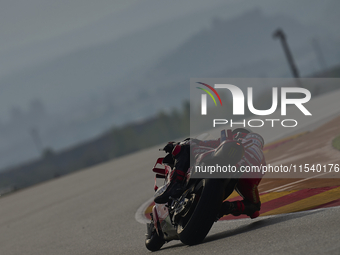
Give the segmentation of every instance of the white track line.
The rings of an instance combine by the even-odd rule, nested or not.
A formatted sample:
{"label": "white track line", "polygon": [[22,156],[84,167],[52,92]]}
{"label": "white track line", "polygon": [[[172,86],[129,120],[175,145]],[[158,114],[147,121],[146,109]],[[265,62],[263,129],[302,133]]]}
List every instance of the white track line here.
{"label": "white track line", "polygon": [[150,223],[150,220],[145,217],[145,211],[149,205],[153,202],[154,198],[155,197],[152,197],[149,199],[138,208],[135,214],[135,217],[136,221],[143,224]]}
{"label": "white track line", "polygon": [[290,183],[277,187],[273,189],[271,189],[260,193],[266,193],[274,191],[283,191],[280,189],[287,187],[285,188],[289,188],[289,186],[291,186],[297,183],[298,183],[320,176],[327,174],[329,173],[327,172],[328,173],[324,173],[310,177],[297,181]]}

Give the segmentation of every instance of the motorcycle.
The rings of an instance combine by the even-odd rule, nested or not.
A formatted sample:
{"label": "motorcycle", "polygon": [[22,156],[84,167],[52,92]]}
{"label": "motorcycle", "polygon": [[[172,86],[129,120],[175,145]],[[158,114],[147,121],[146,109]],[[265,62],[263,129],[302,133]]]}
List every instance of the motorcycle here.
{"label": "motorcycle", "polygon": [[[228,178],[221,179],[201,178],[195,178],[193,169],[195,165],[203,166],[218,163],[235,165],[242,158],[244,151],[244,145],[240,142],[233,140],[231,130],[228,130],[228,136],[223,129],[221,132],[220,146],[213,150],[205,148],[205,152],[201,153],[197,158],[194,165],[189,168],[185,177],[185,188],[183,193],[179,198],[175,199],[170,197],[170,202],[163,204],[155,204],[152,209],[151,218],[151,222],[147,224],[147,231],[145,243],[147,249],[151,251],[157,251],[167,242],[174,240],[178,240],[187,245],[194,245],[202,242],[219,216],[219,211],[223,201],[232,193],[239,177],[237,173],[228,176]],[[170,174],[174,167],[169,159],[172,155],[168,154],[165,158],[158,158],[152,170],[156,173],[154,186],[155,196],[162,193],[170,184]],[[164,178],[164,185],[158,188],[156,181],[157,178]],[[234,157],[228,157],[228,152],[230,155],[230,148],[234,153]],[[162,164],[162,168],[156,166]]]}

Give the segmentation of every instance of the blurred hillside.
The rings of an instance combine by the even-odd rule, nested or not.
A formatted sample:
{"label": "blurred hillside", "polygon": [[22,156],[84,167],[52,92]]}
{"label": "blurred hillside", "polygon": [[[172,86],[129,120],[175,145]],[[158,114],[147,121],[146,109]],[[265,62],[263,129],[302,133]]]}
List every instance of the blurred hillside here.
{"label": "blurred hillside", "polygon": [[169,114],[162,112],[154,117],[141,122],[127,124],[119,128],[116,127],[96,138],[63,151],[56,153],[49,148],[45,149],[41,159],[30,162],[17,167],[10,168],[0,173],[0,195],[20,189],[85,168],[102,162],[158,144],[165,141],[169,141],[181,136],[188,136],[189,132],[189,105],[187,102],[180,111],[174,110]]}
{"label": "blurred hillside", "polygon": [[[56,152],[49,148],[45,148],[41,159],[36,160],[19,166],[10,168],[0,173],[0,195],[9,193],[24,188],[86,168],[130,153],[173,140],[179,137],[190,137],[190,109],[189,103],[185,103],[179,112],[176,108],[170,113],[161,112],[155,116],[146,120],[138,122],[134,122],[118,127],[114,127],[108,131],[97,137],[88,141],[68,149]],[[338,84],[331,85],[326,87],[316,82],[308,84],[307,88],[312,94],[312,96],[317,96],[338,89]],[[271,92],[268,91],[255,99],[254,103],[255,109],[265,109],[270,108],[272,101]],[[340,77],[340,65],[322,73],[317,74],[316,77],[332,77],[336,78]],[[232,115],[232,102],[224,102],[223,115],[227,114],[224,109],[229,109],[230,118]],[[207,123],[196,128],[195,132],[200,132],[205,131],[211,126]],[[216,109],[213,113],[217,116],[222,116]],[[243,118],[251,115],[248,109]]]}

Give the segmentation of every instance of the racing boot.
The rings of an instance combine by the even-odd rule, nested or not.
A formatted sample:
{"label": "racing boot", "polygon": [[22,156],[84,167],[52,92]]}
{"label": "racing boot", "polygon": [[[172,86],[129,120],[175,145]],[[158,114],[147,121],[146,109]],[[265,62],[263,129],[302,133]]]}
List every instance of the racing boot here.
{"label": "racing boot", "polygon": [[222,203],[220,211],[218,216],[219,218],[224,216],[225,215],[231,214],[234,216],[238,216],[242,214],[245,214],[251,218],[255,218],[259,216],[260,206],[261,208],[261,204],[260,202],[255,204],[244,200],[242,201],[236,201],[232,202],[226,201]]}
{"label": "racing boot", "polygon": [[[163,204],[168,202],[170,199],[170,197],[175,199],[180,197],[184,191],[183,182],[184,176],[184,172],[179,170],[174,170],[171,177],[170,178],[170,183],[167,187],[166,185],[159,189],[159,193],[157,189],[157,191],[155,194],[154,202],[159,204]],[[161,190],[165,188],[164,192]]]}
{"label": "racing boot", "polygon": [[225,215],[231,214],[232,212],[236,211],[237,208],[234,202],[224,201],[221,206],[220,210],[217,217],[217,220]]}

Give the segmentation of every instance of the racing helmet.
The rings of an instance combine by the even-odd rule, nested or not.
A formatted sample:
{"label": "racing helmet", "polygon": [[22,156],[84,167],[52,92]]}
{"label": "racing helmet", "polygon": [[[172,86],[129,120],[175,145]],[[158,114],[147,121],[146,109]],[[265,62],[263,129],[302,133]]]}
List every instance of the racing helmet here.
{"label": "racing helmet", "polygon": [[243,138],[246,137],[247,133],[248,134],[253,132],[249,129],[243,128],[237,128],[232,131],[233,136],[233,140],[241,140],[241,142]]}

